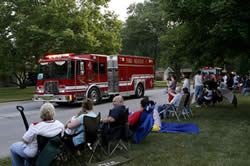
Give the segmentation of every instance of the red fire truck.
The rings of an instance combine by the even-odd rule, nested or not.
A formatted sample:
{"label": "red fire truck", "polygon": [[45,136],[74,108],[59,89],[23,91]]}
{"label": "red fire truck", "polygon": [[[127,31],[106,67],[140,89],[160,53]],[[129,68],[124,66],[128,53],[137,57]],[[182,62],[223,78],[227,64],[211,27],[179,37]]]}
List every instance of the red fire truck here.
{"label": "red fire truck", "polygon": [[221,74],[221,71],[222,69],[218,67],[205,67],[201,69],[202,72],[206,74],[212,73],[213,74],[217,75]]}
{"label": "red fire truck", "polygon": [[205,67],[201,69],[201,72],[207,74],[205,75],[213,74],[215,76],[216,80],[220,78],[219,77],[222,71],[222,69],[218,67]]}
{"label": "red fire truck", "polygon": [[80,102],[87,97],[92,99],[95,104],[99,103],[102,99],[119,94],[123,96],[135,95],[136,97],[140,97],[144,96],[144,92],[146,89],[150,89],[154,87],[154,64],[152,58],[128,56],[122,55],[109,55],[111,56],[92,54],[81,55],[69,54],[58,54],[54,55],[48,55],[43,59],[39,60],[40,71],[37,78],[37,86],[36,93],[33,97],[33,101],[46,101],[59,103],[76,103]]}

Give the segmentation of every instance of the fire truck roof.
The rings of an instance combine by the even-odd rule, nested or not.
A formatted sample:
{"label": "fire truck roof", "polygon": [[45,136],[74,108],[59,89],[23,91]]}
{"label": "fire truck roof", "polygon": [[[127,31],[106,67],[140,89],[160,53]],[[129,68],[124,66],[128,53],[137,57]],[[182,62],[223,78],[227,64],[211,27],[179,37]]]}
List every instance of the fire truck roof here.
{"label": "fire truck roof", "polygon": [[62,61],[77,60],[83,60],[92,61],[96,59],[96,57],[103,57],[114,56],[127,58],[131,57],[132,58],[139,58],[137,59],[144,58],[151,59],[152,63],[153,62],[153,58],[147,57],[136,56],[126,55],[109,55],[93,54],[88,54],[76,55],[72,53],[68,53],[64,54],[49,54],[45,56],[45,59],[41,59],[38,61],[39,63],[46,62]]}

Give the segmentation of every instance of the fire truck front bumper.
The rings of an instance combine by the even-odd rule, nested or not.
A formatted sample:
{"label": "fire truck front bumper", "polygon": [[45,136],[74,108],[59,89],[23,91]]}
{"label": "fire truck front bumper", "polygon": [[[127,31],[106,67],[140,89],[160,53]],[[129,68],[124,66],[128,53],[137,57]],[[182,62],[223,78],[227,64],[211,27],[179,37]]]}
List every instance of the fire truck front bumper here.
{"label": "fire truck front bumper", "polygon": [[57,95],[49,94],[45,94],[43,95],[33,95],[33,96],[32,100],[35,101],[50,102],[71,102],[72,100],[72,95]]}

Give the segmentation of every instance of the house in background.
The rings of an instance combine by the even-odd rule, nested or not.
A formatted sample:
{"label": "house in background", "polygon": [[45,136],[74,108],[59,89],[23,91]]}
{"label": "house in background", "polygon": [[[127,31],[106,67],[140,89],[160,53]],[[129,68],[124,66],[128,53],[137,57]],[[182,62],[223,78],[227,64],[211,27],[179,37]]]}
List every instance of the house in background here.
{"label": "house in background", "polygon": [[181,71],[180,72],[183,78],[186,74],[189,74],[189,77],[192,73],[192,69],[190,68],[183,68],[179,70]]}
{"label": "house in background", "polygon": [[155,72],[155,80],[158,81],[162,81],[163,80],[164,70],[163,68],[158,68]]}
{"label": "house in background", "polygon": [[162,68],[158,68],[155,73],[155,80],[160,81],[166,81],[169,77],[170,75],[174,73],[174,70],[172,68],[168,67],[167,69]]}
{"label": "house in background", "polygon": [[172,73],[173,74],[174,74],[174,70],[170,67],[168,67],[164,72],[164,76],[163,80],[165,80],[166,81]]}

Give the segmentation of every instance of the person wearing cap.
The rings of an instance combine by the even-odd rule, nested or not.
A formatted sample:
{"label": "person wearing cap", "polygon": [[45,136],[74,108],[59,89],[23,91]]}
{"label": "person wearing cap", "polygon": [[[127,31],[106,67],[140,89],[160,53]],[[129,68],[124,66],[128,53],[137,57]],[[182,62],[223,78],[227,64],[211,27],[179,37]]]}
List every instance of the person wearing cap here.
{"label": "person wearing cap", "polygon": [[37,137],[38,135],[46,137],[53,137],[59,134],[61,134],[61,136],[63,136],[64,130],[64,125],[59,121],[54,119],[55,114],[55,110],[54,106],[50,103],[46,103],[41,106],[40,113],[41,122],[37,122],[30,125],[28,131],[26,132],[25,133],[20,142],[13,143],[10,149],[11,155],[12,165],[15,166],[20,166],[29,165],[29,158],[33,158],[37,155],[38,149]]}

